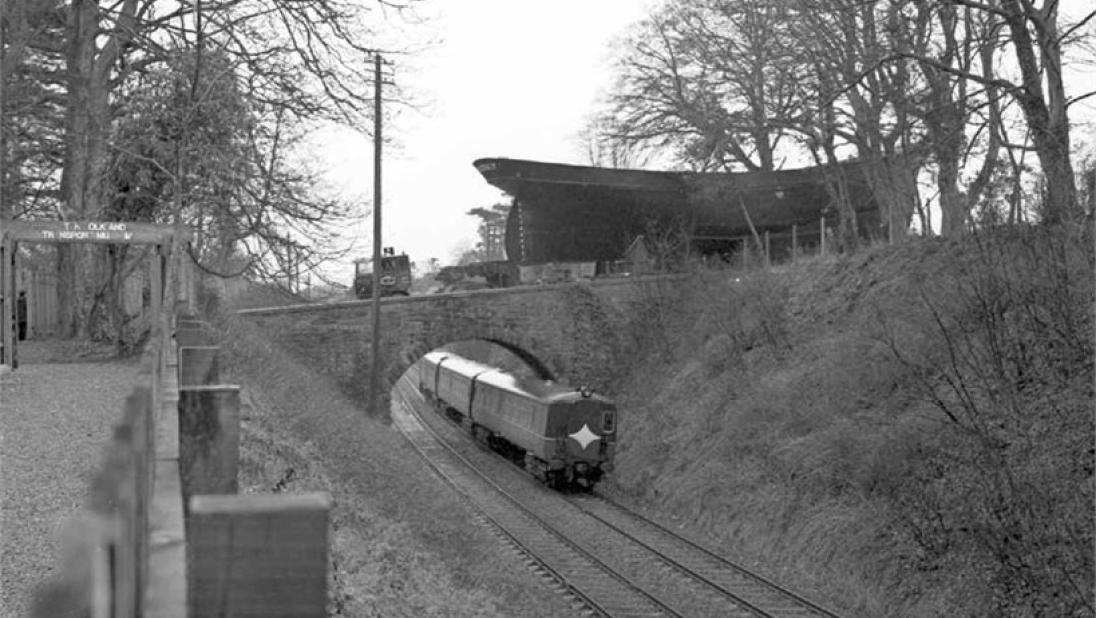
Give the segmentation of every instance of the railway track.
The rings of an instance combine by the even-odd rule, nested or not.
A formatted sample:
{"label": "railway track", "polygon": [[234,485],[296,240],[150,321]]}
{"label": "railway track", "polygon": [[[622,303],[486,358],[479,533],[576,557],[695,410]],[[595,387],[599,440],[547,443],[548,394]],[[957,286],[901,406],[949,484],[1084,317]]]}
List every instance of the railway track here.
{"label": "railway track", "polygon": [[449,422],[434,415],[420,415],[421,395],[406,379],[397,386],[392,406],[395,424],[439,474],[467,498],[486,520],[490,521],[508,542],[535,562],[537,569],[554,579],[595,616],[749,616],[803,618],[837,618],[836,615],[737,566],[649,520],[595,496],[566,496],[548,491],[506,461],[468,441],[448,439],[438,434],[458,431]]}
{"label": "railway track", "polygon": [[780,585],[742,566],[732,562],[694,542],[655,522],[607,499],[595,496],[569,498],[583,512],[647,548],[666,562],[692,574],[712,587],[719,589],[758,616],[774,616],[816,618],[841,618],[839,615]]}
{"label": "railway track", "polygon": [[480,514],[494,525],[516,547],[531,558],[545,571],[595,614],[610,617],[676,617],[681,615],[666,607],[626,580],[616,575],[599,560],[547,526],[533,513],[500,487],[486,479],[459,453],[451,448],[427,424],[423,423],[401,384],[397,388],[403,400],[393,398],[393,422],[445,481],[466,497]]}

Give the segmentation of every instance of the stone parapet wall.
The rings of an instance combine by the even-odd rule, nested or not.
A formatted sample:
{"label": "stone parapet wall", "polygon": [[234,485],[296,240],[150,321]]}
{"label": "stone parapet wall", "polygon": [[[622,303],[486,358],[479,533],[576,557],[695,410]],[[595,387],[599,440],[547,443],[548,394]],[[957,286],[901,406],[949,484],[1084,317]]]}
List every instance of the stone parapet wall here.
{"label": "stone parapet wall", "polygon": [[[382,335],[381,347],[387,381],[392,384],[412,363],[428,351],[448,343],[473,339],[492,340],[536,360],[557,380],[604,390],[617,374],[615,366],[623,349],[622,331],[628,304],[641,295],[640,283],[627,279],[509,288],[383,299],[381,303]],[[318,305],[296,305],[276,308],[243,310],[238,313],[257,325],[270,340],[330,376],[353,395],[361,396],[367,388],[371,357],[372,301],[350,301]]]}

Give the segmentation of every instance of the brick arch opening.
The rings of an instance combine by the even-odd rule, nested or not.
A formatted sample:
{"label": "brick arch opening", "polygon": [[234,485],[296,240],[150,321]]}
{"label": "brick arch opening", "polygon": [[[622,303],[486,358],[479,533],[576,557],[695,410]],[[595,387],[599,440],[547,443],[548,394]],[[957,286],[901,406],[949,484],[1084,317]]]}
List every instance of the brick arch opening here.
{"label": "brick arch opening", "polygon": [[536,373],[540,379],[556,381],[555,373],[536,356],[520,346],[495,338],[485,337],[481,339],[498,345],[506,349],[520,358]]}
{"label": "brick arch opening", "polygon": [[431,343],[420,341],[409,347],[402,349],[386,372],[388,388],[394,387],[401,376],[426,354],[445,345],[460,341],[485,341],[499,346],[509,351],[526,363],[540,379],[557,381],[556,372],[538,356],[529,350],[529,345],[514,342],[491,335],[472,336],[459,337]]}

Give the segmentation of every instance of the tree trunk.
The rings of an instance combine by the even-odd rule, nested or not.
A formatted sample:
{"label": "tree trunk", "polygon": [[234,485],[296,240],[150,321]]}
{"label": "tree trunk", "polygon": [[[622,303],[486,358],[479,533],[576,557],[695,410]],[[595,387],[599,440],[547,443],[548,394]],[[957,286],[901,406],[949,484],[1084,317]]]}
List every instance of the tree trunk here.
{"label": "tree trunk", "polygon": [[941,212],[941,236],[950,237],[960,236],[966,233],[969,216],[967,201],[958,187],[959,163],[957,157],[938,157],[937,183]]}
{"label": "tree trunk", "polygon": [[85,280],[77,274],[77,265],[87,260],[80,259],[83,247],[79,245],[62,243],[57,245],[57,257],[58,326],[60,335],[64,337],[74,337],[80,335],[85,295],[82,287],[77,287],[76,282]]}
{"label": "tree trunk", "polygon": [[[1077,194],[1070,155],[1069,126],[1061,67],[1061,51],[1056,22],[1057,17],[1056,4],[1052,3],[1042,10],[1033,9],[1026,11],[1019,0],[1004,0],[1001,5],[1012,37],[1023,85],[1016,95],[1031,131],[1033,143],[1046,179],[1047,187],[1044,222],[1051,225],[1066,221],[1076,206]],[[1036,40],[1040,57],[1037,61],[1035,50]],[[1029,23],[1034,31],[1035,41],[1028,29]],[[1044,98],[1043,87],[1044,76],[1047,92]]]}
{"label": "tree trunk", "polygon": [[[80,221],[99,217],[101,209],[107,133],[110,121],[107,78],[109,73],[98,64],[96,39],[99,34],[99,6],[94,0],[73,0],[69,10],[68,27],[70,38],[66,58],[67,80],[67,103],[64,164],[61,177],[62,211],[64,220]],[[87,277],[93,269],[88,268],[91,252],[81,245],[61,245],[58,252],[58,280],[61,332],[68,336],[88,336],[85,285],[96,283]]]}
{"label": "tree trunk", "polygon": [[898,155],[894,157],[881,157],[861,150],[861,157],[865,164],[863,168],[866,178],[878,205],[880,230],[871,230],[873,235],[881,235],[898,241],[906,237],[917,206],[918,196],[916,182],[916,175],[920,164],[910,155]]}
{"label": "tree trunk", "polygon": [[[928,140],[937,164],[937,183],[941,214],[941,235],[946,237],[959,236],[966,232],[969,218],[969,205],[959,187],[959,175],[965,140],[965,128],[968,118],[965,80],[954,78],[950,72],[922,60],[918,63],[928,87],[928,106],[923,111]],[[969,67],[969,54],[961,52],[958,34],[959,16],[955,6],[944,3],[935,9],[944,45],[942,51],[935,56],[937,63],[964,72]]]}

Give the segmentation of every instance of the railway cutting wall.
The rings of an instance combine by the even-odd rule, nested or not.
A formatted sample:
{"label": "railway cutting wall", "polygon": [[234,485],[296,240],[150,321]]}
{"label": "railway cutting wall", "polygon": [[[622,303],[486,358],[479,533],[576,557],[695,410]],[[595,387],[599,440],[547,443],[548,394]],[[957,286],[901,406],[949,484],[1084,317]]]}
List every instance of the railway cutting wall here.
{"label": "railway cutting wall", "polygon": [[[422,354],[448,343],[476,339],[488,340],[510,348],[556,380],[604,390],[614,379],[627,345],[625,332],[630,305],[643,298],[651,281],[625,279],[390,298],[381,300],[381,353],[385,378],[391,386]],[[367,388],[371,362],[373,301],[348,301],[336,303],[242,310],[238,313],[257,326],[268,339],[332,378],[353,395],[362,395]]]}

